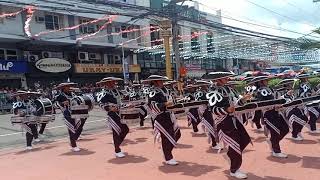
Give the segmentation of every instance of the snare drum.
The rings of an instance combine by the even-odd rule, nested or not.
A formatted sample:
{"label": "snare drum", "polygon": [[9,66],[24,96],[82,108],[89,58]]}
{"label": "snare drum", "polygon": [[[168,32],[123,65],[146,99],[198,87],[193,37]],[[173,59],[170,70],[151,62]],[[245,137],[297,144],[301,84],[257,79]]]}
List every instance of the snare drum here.
{"label": "snare drum", "polygon": [[138,109],[134,108],[129,108],[131,109],[127,108],[129,109],[121,109],[120,111],[121,119],[126,120],[136,120],[140,119],[140,114]]}
{"label": "snare drum", "polygon": [[34,102],[36,109],[36,115],[38,116],[49,115],[53,114],[53,105],[51,101],[47,98],[42,98],[44,99],[38,99],[34,101]]}

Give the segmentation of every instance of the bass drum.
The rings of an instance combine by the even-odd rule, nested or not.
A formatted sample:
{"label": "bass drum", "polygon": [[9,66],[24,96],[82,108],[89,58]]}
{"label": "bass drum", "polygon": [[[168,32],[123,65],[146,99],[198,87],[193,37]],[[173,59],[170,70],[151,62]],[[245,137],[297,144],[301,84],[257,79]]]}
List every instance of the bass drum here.
{"label": "bass drum", "polygon": [[38,99],[34,101],[34,102],[36,109],[36,116],[51,115],[53,114],[53,105],[51,101],[47,98],[42,98],[44,99]]}
{"label": "bass drum", "polygon": [[72,99],[71,102],[72,106],[83,105],[87,105],[88,109],[88,111],[91,111],[93,109],[95,101],[93,96],[85,95],[81,95],[83,96],[78,96]]}

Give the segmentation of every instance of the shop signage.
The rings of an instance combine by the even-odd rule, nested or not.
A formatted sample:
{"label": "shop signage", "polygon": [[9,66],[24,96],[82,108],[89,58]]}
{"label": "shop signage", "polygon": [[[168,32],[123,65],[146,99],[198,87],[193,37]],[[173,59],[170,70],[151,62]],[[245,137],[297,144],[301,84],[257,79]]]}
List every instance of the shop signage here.
{"label": "shop signage", "polygon": [[40,70],[45,72],[56,73],[64,72],[68,71],[71,67],[72,65],[67,61],[62,59],[56,58],[44,58],[46,59],[41,59],[36,62],[35,66]]}
{"label": "shop signage", "polygon": [[0,72],[18,73],[26,73],[28,69],[27,66],[27,62],[25,61],[6,61],[0,60]]}
{"label": "shop signage", "polygon": [[[74,64],[74,68],[76,73],[123,73],[123,71],[122,64]],[[129,73],[140,73],[141,71],[140,65],[136,64],[138,65],[129,65]]]}

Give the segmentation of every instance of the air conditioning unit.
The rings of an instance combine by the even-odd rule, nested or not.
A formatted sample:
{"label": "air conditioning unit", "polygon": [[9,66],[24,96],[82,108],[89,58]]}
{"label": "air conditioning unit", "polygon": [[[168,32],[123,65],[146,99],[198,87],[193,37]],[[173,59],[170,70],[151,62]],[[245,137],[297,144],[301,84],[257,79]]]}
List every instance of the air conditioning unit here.
{"label": "air conditioning unit", "polygon": [[37,55],[29,55],[28,57],[28,61],[31,62],[35,62],[39,60],[39,56]]}
{"label": "air conditioning unit", "polygon": [[42,58],[48,58],[52,57],[51,52],[47,51],[43,51],[42,54]]}
{"label": "air conditioning unit", "polygon": [[79,61],[89,61],[89,57],[88,52],[78,52],[78,57]]}
{"label": "air conditioning unit", "polygon": [[45,18],[44,17],[36,16],[35,17],[35,21],[38,23],[44,23],[45,22]]}
{"label": "air conditioning unit", "polygon": [[101,59],[101,55],[98,53],[89,53],[89,59],[92,60],[100,60]]}

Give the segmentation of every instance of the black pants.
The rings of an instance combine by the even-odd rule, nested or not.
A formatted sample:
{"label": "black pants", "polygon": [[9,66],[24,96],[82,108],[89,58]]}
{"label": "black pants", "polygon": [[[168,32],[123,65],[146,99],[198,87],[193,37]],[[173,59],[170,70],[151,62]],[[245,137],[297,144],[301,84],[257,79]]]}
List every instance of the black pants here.
{"label": "black pants", "polygon": [[150,120],[151,118],[152,129],[154,129],[154,120],[151,116]]}
{"label": "black pants", "polygon": [[140,126],[143,127],[144,125],[144,120],[147,115],[147,113],[146,109],[142,106],[139,107],[142,112],[143,110],[143,113],[140,112],[139,114],[140,118]]}
{"label": "black pants", "polygon": [[32,134],[31,134],[28,132],[26,132],[26,138],[27,146],[32,146],[32,142],[33,138],[36,139],[38,138],[37,125],[35,124],[29,124],[27,125],[31,130]]}
{"label": "black pants", "polygon": [[[157,121],[165,130],[168,135],[175,139],[176,142],[180,139],[181,135],[181,133],[179,129],[174,129],[174,124],[171,120],[171,116],[169,112],[163,112],[156,117],[155,121]],[[174,147],[174,146],[164,134],[160,131],[161,135],[161,140],[163,153],[166,161],[173,159],[172,151]]]}
{"label": "black pants", "polygon": [[231,162],[230,169],[231,172],[234,173],[239,169],[240,169],[240,168],[242,164],[242,155],[238,153],[231,148],[229,147],[227,154]]}
{"label": "black pants", "polygon": [[199,125],[200,121],[198,110],[198,108],[192,108],[189,110],[189,114],[190,112],[191,114],[195,119],[194,119],[190,117],[188,117],[190,122],[191,122],[192,128],[193,128],[193,132],[198,132],[199,130],[197,126]]}
{"label": "black pants", "polygon": [[129,131],[129,129],[127,125],[121,123],[121,119],[120,118],[116,112],[108,112],[108,114],[113,120],[120,128],[121,130],[120,134],[116,134],[118,133],[113,129],[112,128],[113,134],[113,139],[114,143],[115,153],[117,153],[121,152],[120,146],[121,144],[124,140]]}
{"label": "black pants", "polygon": [[75,135],[76,140],[78,140],[78,139],[80,136],[83,130],[83,127],[87,119],[85,118],[84,118],[80,120],[81,122],[80,126],[77,128]]}
{"label": "black pants", "polygon": [[[204,111],[203,116],[204,120],[208,122],[212,127],[212,129],[215,129],[215,123],[212,116],[212,111],[208,110],[210,109],[208,108]],[[210,133],[210,136],[212,141],[211,143],[212,147],[216,146],[217,144],[215,137]],[[217,136],[217,132],[213,132],[216,134]]]}
{"label": "black pants", "polygon": [[252,121],[254,122],[257,128],[258,129],[262,128],[261,123],[262,115],[262,111],[258,110],[260,111],[255,111],[254,117]]}
{"label": "black pants", "polygon": [[318,118],[311,112],[309,110],[310,118],[308,124],[310,125],[310,129],[313,131],[317,130],[316,129],[316,123]]}
{"label": "black pants", "polygon": [[301,124],[294,122],[292,124],[292,137],[297,138],[298,134],[302,131],[303,126]]}
{"label": "black pants", "polygon": [[[277,153],[281,153],[280,142],[286,135],[289,131],[289,128],[287,124],[283,118],[277,111],[273,110],[269,111],[268,110],[265,114],[265,118],[273,125],[271,126],[267,124],[269,123],[266,123],[266,127],[269,129],[271,137],[270,138],[271,143],[273,151],[273,152]],[[272,126],[276,127],[280,132],[280,134],[273,129]]]}
{"label": "black pants", "polygon": [[48,123],[41,123],[40,130],[39,129],[39,134],[43,134],[44,131],[47,124]]}
{"label": "black pants", "polygon": [[[239,144],[240,152],[238,152],[233,149],[229,146],[227,154],[231,162],[230,169],[231,172],[234,173],[241,167],[242,163],[242,152],[251,141],[250,137],[247,132],[243,125],[240,122],[240,121],[231,116],[227,116],[224,120],[217,125],[217,130],[219,131],[221,130],[224,134],[230,138],[235,142]],[[230,141],[228,140],[224,140],[228,143],[230,143]]]}

